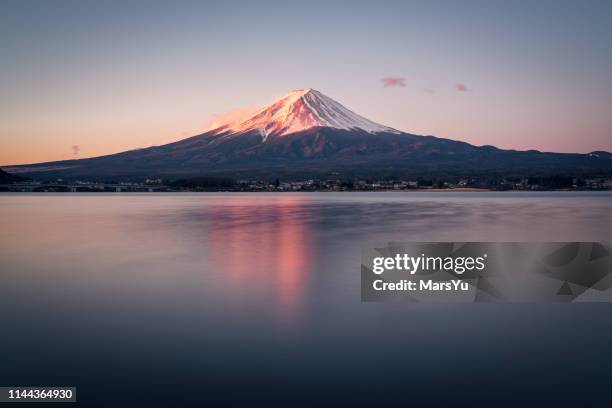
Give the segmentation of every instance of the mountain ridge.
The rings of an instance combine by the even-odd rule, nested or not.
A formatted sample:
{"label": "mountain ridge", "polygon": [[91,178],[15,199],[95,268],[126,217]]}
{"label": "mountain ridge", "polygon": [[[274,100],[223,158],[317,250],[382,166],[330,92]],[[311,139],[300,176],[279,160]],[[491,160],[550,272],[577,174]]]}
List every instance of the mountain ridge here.
{"label": "mountain ridge", "polygon": [[582,175],[612,174],[612,155],[606,152],[594,152],[590,154],[505,150],[492,146],[475,146],[465,142],[431,136],[421,136],[399,131],[366,119],[316,90],[308,88],[293,91],[274,102],[241,119],[235,120],[198,135],[167,144],[91,158],[5,167],[9,172],[20,173],[39,178],[94,178],[183,177],[197,175],[223,175],[242,178],[257,177],[325,177],[332,173],[348,176],[415,176],[439,174],[465,176],[492,173],[522,175],[555,174]]}
{"label": "mountain ridge", "polygon": [[357,129],[363,130],[369,133],[387,132],[392,133],[402,133],[397,130],[377,123],[353,112],[334,100],[311,88],[305,88],[292,91],[274,102],[256,111],[247,117],[232,121],[211,130],[215,134],[223,133],[236,134],[252,131],[258,131],[262,136],[262,141],[266,141],[269,135],[283,136],[316,127],[327,127],[346,130]]}

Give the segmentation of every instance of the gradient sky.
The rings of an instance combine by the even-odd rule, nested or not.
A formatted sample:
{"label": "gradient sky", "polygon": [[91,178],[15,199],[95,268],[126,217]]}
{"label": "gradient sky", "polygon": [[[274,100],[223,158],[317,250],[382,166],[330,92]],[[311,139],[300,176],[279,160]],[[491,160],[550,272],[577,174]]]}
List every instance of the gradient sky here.
{"label": "gradient sky", "polygon": [[513,1],[425,2],[243,1],[205,2],[0,0],[0,164],[7,165],[93,156],[175,141],[205,131],[213,117],[229,110],[262,106],[291,90],[311,86],[370,119],[411,133],[432,135],[507,148],[567,152],[612,151],[612,2],[608,1]]}

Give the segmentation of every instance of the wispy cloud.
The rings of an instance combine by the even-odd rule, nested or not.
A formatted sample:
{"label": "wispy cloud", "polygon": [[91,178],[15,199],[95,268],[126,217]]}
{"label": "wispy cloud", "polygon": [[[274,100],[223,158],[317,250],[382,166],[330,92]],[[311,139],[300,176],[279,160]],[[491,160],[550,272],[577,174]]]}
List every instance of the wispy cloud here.
{"label": "wispy cloud", "polygon": [[406,82],[405,84],[406,79],[402,77],[385,77],[381,79],[382,82],[384,87],[406,87]]}
{"label": "wispy cloud", "polygon": [[73,155],[76,156],[80,153],[80,146],[78,145],[74,145],[71,147]]}
{"label": "wispy cloud", "polygon": [[245,119],[249,116],[255,112],[256,108],[252,107],[245,108],[241,108],[235,109],[225,112],[213,114],[208,124],[208,131],[230,123]]}
{"label": "wispy cloud", "polygon": [[465,84],[461,83],[457,83],[456,86],[457,91],[462,92],[469,92],[470,90]]}

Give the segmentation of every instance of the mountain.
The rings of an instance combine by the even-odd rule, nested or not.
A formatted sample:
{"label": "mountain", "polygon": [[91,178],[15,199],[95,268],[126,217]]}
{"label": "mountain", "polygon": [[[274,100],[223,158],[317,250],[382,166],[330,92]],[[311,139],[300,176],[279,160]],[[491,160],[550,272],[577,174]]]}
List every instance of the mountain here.
{"label": "mountain", "polygon": [[0,169],[0,184],[8,184],[16,182],[26,181],[26,179],[10,173],[8,173]]}
{"label": "mountain", "polygon": [[313,89],[295,90],[271,104],[246,117],[228,123],[199,135],[173,143],[93,158],[6,167],[9,172],[23,173],[35,178],[126,178],[159,177],[174,178],[202,175],[222,175],[248,179],[270,177],[290,177],[295,178],[326,177],[332,174],[350,177],[413,176],[450,175],[457,176],[480,175],[538,175],[559,174],[580,176],[612,174],[612,156],[606,152],[594,152],[590,154],[576,154],[546,153],[532,150],[528,151],[502,150],[492,146],[476,146],[463,142],[429,136],[420,136],[407,133],[373,122],[353,112],[334,100]]}
{"label": "mountain", "polygon": [[257,111],[247,118],[229,123],[214,130],[213,134],[227,133],[231,135],[237,135],[249,132],[259,132],[265,142],[269,136],[284,136],[317,127],[323,127],[344,130],[359,130],[371,133],[390,133],[399,134],[399,131],[373,122],[351,111],[332,99],[313,89],[302,89],[293,91],[272,104]]}

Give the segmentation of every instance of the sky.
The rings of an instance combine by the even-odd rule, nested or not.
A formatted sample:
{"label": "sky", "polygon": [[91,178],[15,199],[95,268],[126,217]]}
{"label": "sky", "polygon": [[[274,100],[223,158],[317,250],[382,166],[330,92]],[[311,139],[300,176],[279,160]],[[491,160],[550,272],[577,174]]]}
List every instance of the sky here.
{"label": "sky", "polygon": [[367,118],[409,133],[431,135],[504,148],[564,152],[612,151],[612,2],[608,1],[375,1],[192,1],[86,1],[0,0],[0,166],[96,156],[175,141],[207,130],[211,122],[236,109],[247,110],[263,106],[296,88],[315,88]]}

